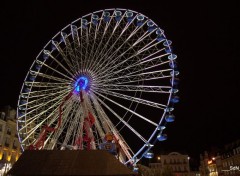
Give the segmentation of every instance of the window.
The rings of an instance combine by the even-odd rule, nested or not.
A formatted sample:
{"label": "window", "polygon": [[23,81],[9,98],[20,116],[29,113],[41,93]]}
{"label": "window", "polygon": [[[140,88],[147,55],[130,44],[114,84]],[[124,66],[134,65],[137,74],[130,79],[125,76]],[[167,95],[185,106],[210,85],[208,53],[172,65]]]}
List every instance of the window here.
{"label": "window", "polygon": [[11,129],[9,127],[7,130],[7,134],[10,135],[11,135]]}
{"label": "window", "polygon": [[3,152],[2,156],[2,160],[5,160],[5,152]]}
{"label": "window", "polygon": [[4,120],[5,118],[5,112],[0,112],[0,118]]}
{"label": "window", "polygon": [[18,145],[17,141],[15,140],[14,139],[13,145],[13,149],[17,149]]}
{"label": "window", "polygon": [[9,138],[6,138],[5,141],[5,146],[8,147],[9,147],[9,141],[10,143]]}

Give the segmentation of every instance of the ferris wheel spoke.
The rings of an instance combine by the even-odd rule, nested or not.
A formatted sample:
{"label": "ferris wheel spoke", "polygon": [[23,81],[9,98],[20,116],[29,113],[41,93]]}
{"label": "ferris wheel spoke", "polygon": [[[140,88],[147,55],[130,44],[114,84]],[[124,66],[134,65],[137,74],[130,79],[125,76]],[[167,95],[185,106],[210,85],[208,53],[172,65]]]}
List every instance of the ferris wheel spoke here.
{"label": "ferris wheel spoke", "polygon": [[[96,28],[92,30],[94,30],[93,33],[94,33],[93,37],[92,41],[93,40],[91,48],[89,52],[89,56],[88,54],[87,57],[89,60],[89,61],[86,66],[86,69],[88,69],[90,65],[91,65],[94,60],[93,57],[94,59],[93,55],[95,51],[94,49],[96,45],[96,39],[98,35],[99,29],[100,24],[101,26],[102,20],[102,16],[99,21],[99,24],[94,25],[95,27]],[[93,21],[93,15],[94,15],[93,13],[91,18]],[[94,22],[89,23],[91,24]]]}
{"label": "ferris wheel spoke", "polygon": [[58,83],[44,82],[32,82],[26,81],[25,84],[26,86],[39,87],[64,87],[62,86],[69,87],[70,85],[70,83]]}
{"label": "ferris wheel spoke", "polygon": [[86,39],[82,37],[81,38],[82,43],[80,51],[77,52],[81,53],[79,59],[81,61],[80,66],[80,72],[85,72],[87,71],[86,66],[88,63],[92,58],[88,58],[87,55],[89,55],[90,50],[89,52],[88,47],[89,44],[86,43]]}
{"label": "ferris wheel spoke", "polygon": [[[74,145],[76,144],[74,143],[78,140],[76,139],[82,138],[84,134],[83,130],[84,120],[85,118],[84,113],[79,114],[81,115],[81,116],[78,121],[78,125],[76,127],[73,132],[73,138],[71,144]],[[63,144],[61,145],[64,146],[66,142],[66,145],[68,141],[70,141],[68,137],[67,139],[67,135],[66,136],[66,137]],[[85,147],[83,145],[83,143],[81,143],[80,148],[81,148]],[[71,132],[67,133],[67,134],[72,135],[70,133]]]}
{"label": "ferris wheel spoke", "polygon": [[[115,50],[111,55],[112,56],[108,56],[107,53],[109,53],[113,47],[115,45],[112,45],[108,51],[106,53],[102,58],[108,58],[104,60],[107,61],[105,60],[109,60],[112,61],[111,60],[123,46],[127,43],[136,32],[140,29],[142,28],[140,27],[136,27],[125,41],[116,49]],[[133,46],[129,46],[127,50],[120,55],[121,56],[122,56],[126,53],[131,49],[133,48]],[[119,59],[117,59],[119,56],[116,58],[111,62],[110,63],[114,63]],[[100,68],[104,63],[103,61],[103,63],[99,61],[97,64],[97,65],[100,64]],[[97,68],[93,69],[95,68],[92,69],[94,70]],[[106,57],[103,57],[105,56],[106,54]],[[118,40],[120,37],[117,39]]]}
{"label": "ferris wheel spoke", "polygon": [[[121,48],[121,47],[125,45],[127,41],[125,41],[118,49],[114,48],[114,44],[113,44],[110,46],[109,47],[108,51],[105,51],[107,52],[102,54],[104,55],[100,57],[99,60],[96,59],[95,61],[98,61],[97,63],[98,64],[91,65],[93,66],[89,69],[96,70],[97,72],[97,68],[100,68],[104,66],[104,67],[109,64],[110,61],[111,63],[111,59],[118,53]],[[120,35],[115,42],[118,42],[118,39],[122,37]],[[95,66],[99,65],[98,66],[98,67]],[[110,54],[112,55],[109,55]]]}
{"label": "ferris wheel spoke", "polygon": [[92,96],[90,97],[93,103],[96,110],[97,115],[100,120],[101,123],[105,132],[105,133],[109,133],[111,131],[110,129],[111,124],[112,126],[111,120],[110,122],[109,118],[105,118],[107,117],[107,114],[104,112],[99,103],[97,100],[95,95],[93,95],[94,93],[92,92]]}
{"label": "ferris wheel spoke", "polygon": [[97,103],[97,99],[92,97],[93,102],[95,106],[99,120],[100,121],[101,121],[103,128],[105,132],[105,134],[106,134],[114,130],[115,129],[113,124],[112,124],[110,120],[105,113],[98,102]]}
{"label": "ferris wheel spoke", "polygon": [[[104,82],[103,80],[103,84],[109,83],[114,84],[112,83],[116,82],[116,84],[124,84],[136,82],[151,80],[158,79],[168,78],[172,77],[171,74],[172,69],[168,69],[164,70],[154,71],[149,72],[137,73],[139,74],[131,75],[127,74],[127,75],[117,77],[117,74],[116,77],[111,79],[106,79]],[[99,84],[101,84],[100,82]]]}
{"label": "ferris wheel spoke", "polygon": [[[146,20],[143,25],[140,27],[137,26],[131,33],[132,34],[129,34],[128,38],[116,49],[115,50],[110,56],[108,55],[112,50],[110,49],[113,49],[114,44],[118,41],[123,33],[123,31],[121,34],[117,39],[115,42],[106,53],[103,57],[102,55],[103,59],[104,57],[106,58],[108,59],[105,59],[110,61],[114,58],[115,58],[117,59],[115,59],[111,62],[108,63],[112,64],[110,63],[114,63],[118,60],[115,56],[118,52],[123,46],[128,44],[127,42],[132,38],[130,37],[134,36],[134,34],[144,26],[147,22]],[[121,54],[121,57],[125,54],[137,44],[135,42],[135,45],[132,45],[132,44],[127,47],[128,49],[124,52]],[[146,36],[147,32],[146,32],[139,38],[145,38],[143,37],[148,36],[147,34]],[[128,26],[128,22],[127,25],[124,27]],[[137,41],[139,42],[142,40]],[[152,33],[151,31],[150,34]],[[107,65],[109,64],[104,64]],[[103,63],[102,64],[103,66]]]}
{"label": "ferris wheel spoke", "polygon": [[[50,133],[45,141],[43,145],[43,148],[47,149],[47,147],[46,147],[48,142],[52,137],[54,133],[55,132],[50,132]],[[36,140],[34,141],[33,142],[32,144],[34,144]],[[31,145],[31,144],[30,143],[30,145]],[[52,149],[53,149],[53,148],[52,147]]]}
{"label": "ferris wheel spoke", "polygon": [[134,46],[138,44],[148,37],[151,37],[149,36],[157,30],[158,29],[154,29],[154,30],[150,32],[148,31],[145,32],[144,35],[143,35],[137,39],[135,43],[133,43],[133,47]]}
{"label": "ferris wheel spoke", "polygon": [[158,86],[142,85],[114,85],[108,84],[110,85],[104,85],[104,84],[98,87],[95,87],[96,90],[101,89],[111,90],[128,91],[135,91],[148,92],[165,93],[170,93],[171,87],[172,86]]}
{"label": "ferris wheel spoke", "polygon": [[[34,108],[38,107],[44,104],[45,103],[40,103],[38,102],[43,102],[43,100],[47,100],[51,99],[55,97],[61,96],[63,94],[67,92],[68,91],[64,89],[64,90],[58,92],[45,94],[43,98],[43,96],[37,96],[42,98],[40,98],[31,100],[32,101],[29,101],[25,104],[20,105],[19,107],[22,107],[27,105],[28,109],[28,110]],[[30,100],[30,97],[29,98]]]}
{"label": "ferris wheel spoke", "polygon": [[[120,25],[120,24],[123,20],[126,14],[126,10],[123,15],[122,15],[120,20],[118,21],[117,22],[115,26],[112,31],[112,33],[116,33],[115,32]],[[113,14],[112,18],[115,17],[116,17],[116,15],[114,16]],[[113,12],[116,13],[116,11]]]}
{"label": "ferris wheel spoke", "polygon": [[[95,38],[94,36],[93,41],[90,42],[92,43],[91,46],[92,44],[91,49],[89,49],[88,53],[87,51],[87,56],[86,56],[88,60],[86,63],[86,67],[85,65],[86,70],[89,70],[89,66],[94,62],[94,58],[92,56],[94,52],[94,48],[96,44],[95,45],[96,41],[95,40],[96,36]],[[98,32],[95,31],[95,37],[97,34],[96,33]]]}
{"label": "ferris wheel spoke", "polygon": [[[132,46],[130,46],[127,50],[117,57],[111,61],[110,62],[108,65],[106,65],[102,68],[104,71],[97,75],[100,77],[106,73],[110,74],[113,73],[113,70],[120,67],[122,65],[131,59],[136,57],[141,53],[137,52],[133,52],[136,53],[131,56],[127,58],[123,59],[122,59],[125,53],[127,53],[131,48],[132,50]],[[157,51],[156,52],[151,54],[144,58],[145,59],[162,51],[163,49]],[[118,60],[122,60],[122,61],[116,64],[117,59]]]}
{"label": "ferris wheel spoke", "polygon": [[101,90],[99,90],[99,92],[109,95],[110,95],[123,99],[130,101],[132,101],[142,104],[150,106],[161,109],[166,109],[167,106],[163,104],[158,103],[143,99],[134,97],[132,96],[130,96],[123,94],[111,91],[103,89]]}
{"label": "ferris wheel spoke", "polygon": [[[132,23],[136,17],[136,15],[130,23],[126,23],[125,27],[122,29],[122,31],[115,41],[110,47],[107,51],[103,52],[102,51],[103,55],[102,56],[100,52],[99,56],[101,56],[101,58],[105,58],[108,57],[109,53],[112,52],[113,48],[114,50],[113,46],[119,41],[120,38],[121,40],[121,37],[127,29]],[[128,41],[127,39],[121,46]],[[120,48],[120,47],[116,50],[118,51]],[[101,63],[100,59],[98,63]],[[93,67],[89,68],[92,69],[93,69]],[[126,12],[125,14],[122,16],[125,16]],[[97,60],[96,58],[95,62]],[[115,50],[114,53],[116,52]],[[93,66],[96,64],[92,65]],[[120,25],[120,22],[119,23]]]}
{"label": "ferris wheel spoke", "polygon": [[[153,68],[155,69],[160,67],[158,66],[162,66],[166,64],[169,64],[169,61],[162,61],[161,58],[163,57],[159,57],[158,55],[157,60],[153,60],[146,62],[142,61],[144,62],[139,63],[139,65],[138,66],[142,64],[143,64],[146,66],[142,68],[138,68],[137,66],[130,69],[131,71],[132,72],[128,72],[125,76],[130,76],[134,74],[139,73],[139,72],[142,73],[145,71],[150,70],[148,69],[153,69]],[[125,68],[128,69],[130,68]],[[173,69],[168,69],[171,70]]]}
{"label": "ferris wheel spoke", "polygon": [[124,120],[114,111],[101,100],[102,99],[97,98],[100,103],[105,107],[116,117],[126,126],[138,137],[145,143],[147,143],[147,140],[139,133],[132,127]]}
{"label": "ferris wheel spoke", "polygon": [[[81,67],[81,65],[80,65],[82,62],[82,53],[79,51],[81,51],[81,47],[78,33],[78,27],[74,25],[71,25],[71,32],[73,40],[74,50],[76,57],[75,57],[76,59],[78,70],[79,71]],[[79,61],[80,59],[80,63]]]}
{"label": "ferris wheel spoke", "polygon": [[[65,118],[66,114],[67,116],[71,110],[74,109],[74,104],[77,104],[73,102],[71,102],[66,106],[65,111],[62,112],[62,118],[60,126],[57,130],[49,134],[49,137],[45,140],[44,147],[45,148],[47,148],[46,146],[50,138],[51,138],[50,144],[48,144],[48,148],[51,147],[53,150],[53,146],[54,147],[56,143],[56,139],[55,137],[61,134],[66,124],[66,122],[68,122],[71,118],[72,117]],[[51,121],[50,121],[48,125],[50,126],[51,125],[55,122],[57,121],[57,124],[59,119],[59,114],[56,114],[54,118],[53,117]]]}
{"label": "ferris wheel spoke", "polygon": [[[104,46],[96,58],[96,60],[101,60],[100,57],[103,58],[103,56],[102,55],[107,52],[109,48],[107,47],[112,45],[109,44],[109,43],[111,40],[113,36],[116,36],[114,34],[116,30],[119,26],[119,25],[123,19],[124,17],[124,15],[122,15],[121,19],[116,23],[112,31],[112,32],[108,38],[108,39]],[[114,18],[114,16],[111,16],[111,18]]]}
{"label": "ferris wheel spoke", "polygon": [[[147,20],[144,22],[143,23],[140,27],[138,25],[137,28],[136,27],[128,37],[126,40],[129,40],[132,36],[133,38],[133,34],[134,35],[140,30],[144,27],[147,22]],[[144,36],[143,34],[140,38]]]}
{"label": "ferris wheel spoke", "polygon": [[[68,145],[70,138],[73,134],[73,131],[79,124],[80,119],[83,118],[82,115],[81,110],[82,108],[79,103],[76,103],[76,105],[73,112],[74,112],[76,113],[71,113],[69,118],[68,116],[66,119],[70,119],[68,121],[69,124],[68,127],[62,128],[68,130],[65,133],[64,139],[61,145],[62,145],[61,147]],[[60,135],[61,134],[57,135],[60,136]],[[57,137],[56,140],[57,142]]]}
{"label": "ferris wheel spoke", "polygon": [[[73,77],[75,77],[74,73],[70,72],[70,70],[68,69],[59,61],[52,55],[50,51],[46,50],[42,51],[51,58],[60,66],[70,75]],[[72,67],[70,66],[69,66],[70,68]]]}
{"label": "ferris wheel spoke", "polygon": [[80,46],[81,46],[79,51],[81,54],[80,55],[81,65],[80,66],[82,72],[83,69],[84,64],[83,66],[84,63],[84,59],[83,48],[85,45],[83,42],[82,35],[83,37],[83,27],[81,27],[80,30],[80,36],[79,40],[80,42]]}
{"label": "ferris wheel spoke", "polygon": [[90,98],[86,97],[85,96],[85,100],[84,100],[87,106],[87,110],[88,108],[89,110],[90,111],[92,115],[95,120],[95,123],[94,124],[96,128],[98,133],[101,137],[103,139],[105,137],[105,133],[103,131],[102,127],[101,127],[98,119],[94,110],[92,109],[94,109],[91,102]]}
{"label": "ferris wheel spoke", "polygon": [[68,127],[64,127],[66,128],[64,129],[68,128],[67,129],[63,142],[61,145],[62,148],[65,145],[71,144],[69,142],[70,140],[71,135],[73,139],[72,138],[73,143],[72,141],[71,145],[74,145],[74,141],[76,140],[74,140],[76,137],[76,131],[73,130],[75,130],[79,127],[77,126],[81,126],[80,122],[82,118],[85,118],[81,115],[83,115],[81,111],[81,107],[80,105],[77,109],[77,111],[74,115],[73,117],[72,115],[72,119],[73,120],[69,121],[69,123]]}
{"label": "ferris wheel spoke", "polygon": [[125,106],[122,105],[114,101],[109,98],[98,92],[96,92],[94,93],[104,98],[105,99],[106,99],[111,102],[125,110],[144,120],[149,123],[155,126],[158,126],[158,124],[141,115],[130,109],[125,107]]}
{"label": "ferris wheel spoke", "polygon": [[95,118],[95,126],[99,135],[101,138],[102,140],[105,136],[105,134],[101,126],[100,127],[100,123],[98,119],[99,118]]}
{"label": "ferris wheel spoke", "polygon": [[[69,113],[72,111],[76,109],[77,107],[78,109],[78,103],[76,102],[71,101],[66,107],[62,114],[62,122],[60,128],[59,127],[57,131],[55,131],[55,132],[51,139],[50,144],[49,142],[48,148],[53,149],[55,146],[57,142],[57,138],[58,140],[60,136],[60,134],[61,136],[64,131],[65,128],[66,130],[66,125],[72,120],[73,114]],[[55,116],[57,117],[53,119],[52,123],[57,120],[58,120],[58,116]]]}
{"label": "ferris wheel spoke", "polygon": [[[28,132],[31,132],[35,130],[40,127],[44,122],[45,124],[45,120],[46,121],[52,120],[47,124],[50,125],[58,118],[59,114],[59,106],[61,102],[62,101],[59,101],[57,102],[53,105],[51,106],[47,109],[41,113],[34,116],[35,117],[30,119],[32,120],[30,122],[29,119],[25,121],[25,124],[19,131],[25,128],[26,128],[32,124],[33,124],[33,122],[39,119],[41,115],[42,115],[48,111],[51,110],[51,113],[43,119],[40,120],[40,123],[42,124],[36,125],[35,125],[34,129],[32,129]],[[62,112],[62,115],[65,111],[66,113],[66,109],[65,108]],[[69,106],[72,103],[68,103],[68,108]],[[49,118],[53,117],[52,118],[52,119]]]}
{"label": "ferris wheel spoke", "polygon": [[88,59],[87,57],[86,57],[88,52],[89,42],[88,28],[85,29],[86,40],[85,38],[86,42],[85,51],[84,58],[83,67],[84,73],[86,70],[86,63]]}
{"label": "ferris wheel spoke", "polygon": [[[31,129],[28,133],[28,135],[20,142],[24,143],[28,138],[32,136],[35,131],[42,126],[42,125],[46,120],[52,116],[57,109],[56,107],[55,110],[53,110],[51,114],[40,122],[40,123],[36,125],[32,128]],[[19,130],[20,134],[21,132],[22,131],[31,125],[33,123],[28,122],[30,123],[28,123],[25,125],[20,129]],[[35,120],[36,120],[35,118],[32,122]],[[53,107],[48,108],[50,109]],[[39,114],[38,116],[40,116]]]}
{"label": "ferris wheel spoke", "polygon": [[159,44],[160,43],[162,43],[162,41],[157,41],[157,39],[153,39],[153,40],[142,47],[143,48],[138,49],[138,51],[136,52],[141,53],[147,50],[148,51],[150,51],[151,48]]}
{"label": "ferris wheel spoke", "polygon": [[167,76],[163,76],[161,73],[157,74],[161,76],[154,75],[154,77],[151,77],[149,74],[147,78],[145,77],[146,78],[141,77],[143,78],[137,77],[138,78],[129,79],[117,80],[116,84],[120,85],[122,84],[126,84],[139,82],[152,80],[159,79],[157,80],[162,79],[169,78],[173,77],[169,75]]}
{"label": "ferris wheel spoke", "polygon": [[[65,62],[71,70],[75,72],[76,71],[73,65],[68,57],[64,52],[60,46],[60,44],[56,41],[52,41],[52,43],[56,48],[62,57]],[[52,56],[50,55],[49,55],[50,57]]]}
{"label": "ferris wheel spoke", "polygon": [[[57,112],[58,112],[58,107],[56,107],[48,116],[39,122],[39,124],[38,124],[28,132],[28,136],[21,142],[25,142],[23,141],[29,138],[29,137],[33,135],[34,132],[36,132],[36,130],[42,126],[45,121],[47,121],[51,117],[55,115],[56,116],[52,118],[54,119],[52,122],[56,120],[58,115],[60,115],[58,114],[56,115],[55,113]],[[28,124],[23,127],[23,128],[18,131],[20,131],[25,128],[31,124],[33,123],[28,123]],[[47,124],[50,125],[51,125],[51,123]]]}
{"label": "ferris wheel spoke", "polygon": [[[43,103],[38,106],[36,106],[36,108],[26,113],[20,117],[19,118],[19,119],[24,117],[31,116],[31,114],[35,114],[37,110],[38,110],[43,107],[48,107],[48,106],[51,108],[47,108],[47,110],[41,111],[43,112],[36,114],[38,115],[35,115],[32,117],[26,120],[26,122],[30,122],[29,121],[33,122],[32,119],[36,120],[34,119],[36,119],[46,112],[46,111],[51,109],[55,106],[58,106],[62,100],[61,97],[62,99],[61,95],[60,97],[57,97],[53,99],[51,99],[45,103]],[[53,103],[53,105],[51,104],[49,103]]]}
{"label": "ferris wheel spoke", "polygon": [[149,43],[139,50],[138,51],[137,53],[139,54],[147,50],[149,50],[153,47],[154,47],[159,44],[163,42],[161,41],[157,41],[159,42],[153,43],[158,39],[155,39],[153,40]]}
{"label": "ferris wheel spoke", "polygon": [[111,130],[118,141],[121,147],[128,158],[129,160],[134,153],[128,145],[127,143],[115,127],[102,108],[97,100],[96,95],[93,94],[92,97],[91,96],[95,109],[96,107],[97,113],[99,118],[102,123],[102,125],[104,128],[106,133],[109,133]]}
{"label": "ferris wheel spoke", "polygon": [[[110,21],[106,23],[102,36],[99,44],[98,45],[96,50],[92,58],[96,58],[97,56],[98,55],[99,55],[102,45],[103,41],[104,38],[106,33],[107,33],[107,30],[112,20],[112,18],[110,18]],[[99,59],[95,59],[93,65],[95,65],[95,61],[96,61]]]}
{"label": "ferris wheel spoke", "polygon": [[[46,103],[41,103],[39,106],[38,104],[34,107],[35,109],[30,108],[29,107],[30,111],[26,113],[19,117],[19,119],[23,119],[21,118],[29,116],[32,114],[33,114],[33,116],[27,120],[25,121],[30,121],[30,120],[38,118],[42,113],[37,113],[37,115],[34,115],[37,109],[38,110],[42,109],[42,107],[46,107],[49,106],[51,110],[52,107],[53,109],[53,105],[49,104],[53,102],[55,106],[57,104],[54,102],[59,102],[61,101],[60,97],[61,99],[61,96],[59,96],[53,99],[48,100]],[[48,108],[47,110],[49,110]],[[60,101],[57,101],[58,100]],[[44,111],[45,113],[45,110]]]}
{"label": "ferris wheel spoke", "polygon": [[137,72],[141,72],[144,70],[142,69],[140,69],[140,71],[139,70],[139,66],[143,66],[144,64],[144,69],[146,69],[146,70],[152,68],[163,65],[167,63],[169,63],[169,61],[165,61],[165,62],[161,60],[163,57],[167,55],[168,54],[162,54],[164,55],[160,55],[152,58],[144,59],[146,58],[141,59],[134,64],[128,65],[128,66],[118,70],[115,72],[113,73],[117,74],[127,70],[128,70],[132,69],[131,70],[128,75],[129,75],[137,73]]}
{"label": "ferris wheel spoke", "polygon": [[[104,61],[107,59],[104,60],[104,58],[108,58],[109,54],[111,53],[114,48],[114,45],[119,41],[129,25],[131,24],[127,23],[126,24],[120,35],[118,36],[114,43],[110,46],[108,50],[103,53],[102,51],[102,55],[103,54],[99,60],[98,63],[101,63],[101,61]],[[95,66],[94,62],[89,69],[94,69],[93,66]],[[114,51],[114,53],[118,52],[120,48],[118,48],[118,49]],[[125,43],[128,41],[125,41],[121,46]],[[95,59],[96,62],[98,59]]]}
{"label": "ferris wheel spoke", "polygon": [[76,57],[76,55],[75,55],[70,42],[68,38],[69,37],[68,35],[63,33],[62,31],[61,33],[62,37],[66,46],[66,51],[71,60],[71,64],[73,67],[75,72],[78,72],[78,67],[79,69],[78,63]]}
{"label": "ferris wheel spoke", "polygon": [[[30,73],[34,74],[34,76],[39,76],[43,78],[47,78],[52,80],[64,83],[68,83],[70,81],[68,80],[54,76],[46,74],[40,72],[32,71],[31,69]],[[71,80],[73,80],[72,78]]]}
{"label": "ferris wheel spoke", "polygon": [[[129,60],[137,56],[139,53],[135,53],[137,54],[134,54],[125,60],[124,60],[121,62],[117,64],[113,65],[107,69],[98,76],[100,79],[104,76],[105,77],[107,77],[113,74],[114,74],[114,69],[115,71],[118,67],[119,69],[119,66],[125,63]],[[152,56],[153,56],[157,54],[163,50],[164,49],[161,49],[147,56],[140,60],[145,60]]]}
{"label": "ferris wheel spoke", "polygon": [[[135,64],[132,64],[121,69],[119,69],[113,73],[109,79],[104,79],[98,80],[95,82],[101,83],[105,83],[110,81],[111,80],[115,80],[119,78],[121,78],[125,76],[129,76],[136,73],[140,72],[144,72],[142,71],[146,70],[163,65],[169,63],[169,61],[166,61],[164,62],[160,59],[166,55],[162,55],[153,58],[142,61],[141,60],[136,62]],[[124,76],[122,76],[118,74],[122,72],[126,72],[129,74],[125,74]],[[140,66],[142,65],[146,66],[142,69],[139,69],[139,65]]]}
{"label": "ferris wheel spoke", "polygon": [[28,95],[29,100],[31,98],[33,98],[40,97],[49,95],[50,92],[50,94],[52,93],[59,92],[69,88],[69,86],[62,86],[64,87],[51,88],[42,90],[32,91],[24,93],[21,94],[26,95]]}
{"label": "ferris wheel spoke", "polygon": [[37,63],[44,66],[58,74],[68,79],[68,80],[72,80],[74,79],[70,77],[65,74],[61,73],[63,72],[57,71],[57,70],[42,62],[38,60],[37,59]]}
{"label": "ferris wheel spoke", "polygon": [[[125,32],[126,32],[130,25],[131,26],[132,25],[134,21],[137,17],[137,15],[135,15],[129,23],[128,21],[126,25],[122,30],[121,35]],[[139,28],[135,28],[134,30],[141,29],[137,26]],[[132,34],[131,32],[130,36]],[[126,14],[126,13],[125,12],[125,14]]]}

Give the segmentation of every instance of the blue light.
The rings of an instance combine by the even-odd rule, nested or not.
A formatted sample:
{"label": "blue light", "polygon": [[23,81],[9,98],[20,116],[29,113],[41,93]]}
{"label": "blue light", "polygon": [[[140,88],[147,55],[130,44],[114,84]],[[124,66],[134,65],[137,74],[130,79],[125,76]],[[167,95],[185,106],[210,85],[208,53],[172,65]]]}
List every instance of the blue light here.
{"label": "blue light", "polygon": [[150,159],[154,157],[154,153],[150,150],[148,151],[143,154],[144,157]]}
{"label": "blue light", "polygon": [[87,77],[83,76],[80,76],[82,77],[78,78],[77,82],[76,80],[74,87],[75,85],[75,91],[79,92],[81,90],[85,90],[87,88],[88,84],[88,82],[89,82]]}
{"label": "blue light", "polygon": [[159,141],[163,141],[167,140],[167,134],[159,134],[157,137],[157,138]]}
{"label": "blue light", "polygon": [[174,122],[175,118],[175,116],[171,114],[167,115],[165,117],[166,122]]}

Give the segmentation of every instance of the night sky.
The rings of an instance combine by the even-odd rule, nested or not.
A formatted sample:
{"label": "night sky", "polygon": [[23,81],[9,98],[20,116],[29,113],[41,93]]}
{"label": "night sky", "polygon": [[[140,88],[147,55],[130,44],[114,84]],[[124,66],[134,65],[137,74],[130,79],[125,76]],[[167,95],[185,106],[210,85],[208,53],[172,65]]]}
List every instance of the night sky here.
{"label": "night sky", "polygon": [[10,105],[16,108],[19,93],[26,74],[35,58],[45,44],[60,30],[65,26],[74,20],[88,13],[107,8],[122,8],[131,9],[143,13],[157,23],[165,32],[167,38],[173,41],[173,47],[174,51],[178,56],[178,60],[181,80],[179,96],[181,97],[181,102],[177,105],[175,113],[176,119],[175,123],[170,125],[167,130],[169,140],[154,147],[157,154],[162,151],[178,151],[187,153],[194,157],[199,156],[199,153],[216,146],[221,146],[236,139],[240,138],[239,94],[240,86],[240,56],[239,33],[240,6],[237,2],[229,4],[186,3],[180,2],[174,4],[163,1],[156,4],[156,0],[139,1],[129,0],[111,0],[91,1],[65,1],[64,3],[56,1],[40,1],[28,3],[7,1],[1,2],[0,11],[1,18],[0,67],[1,92],[0,105]]}

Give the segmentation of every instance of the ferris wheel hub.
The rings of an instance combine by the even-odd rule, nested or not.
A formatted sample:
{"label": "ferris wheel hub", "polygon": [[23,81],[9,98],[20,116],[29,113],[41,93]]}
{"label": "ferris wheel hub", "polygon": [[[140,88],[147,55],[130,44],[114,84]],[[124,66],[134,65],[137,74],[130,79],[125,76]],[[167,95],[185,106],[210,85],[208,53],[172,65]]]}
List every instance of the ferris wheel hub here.
{"label": "ferris wheel hub", "polygon": [[80,92],[82,90],[88,90],[89,88],[89,78],[85,76],[80,76],[77,80],[74,85],[75,89],[73,89],[77,92]]}

